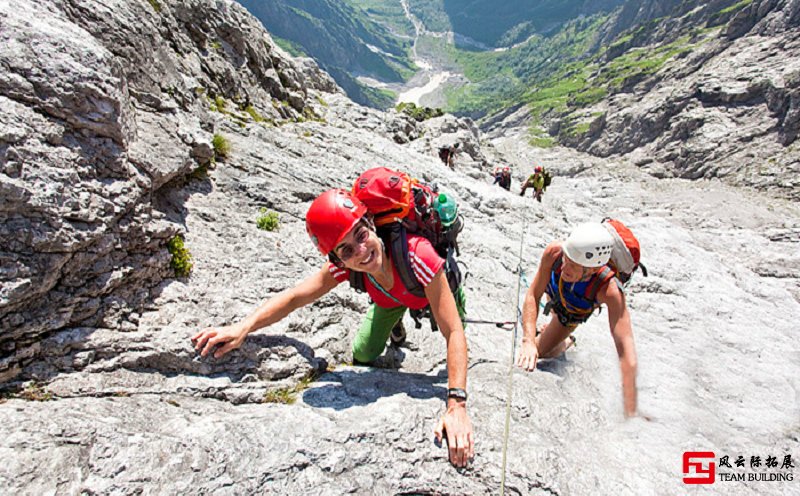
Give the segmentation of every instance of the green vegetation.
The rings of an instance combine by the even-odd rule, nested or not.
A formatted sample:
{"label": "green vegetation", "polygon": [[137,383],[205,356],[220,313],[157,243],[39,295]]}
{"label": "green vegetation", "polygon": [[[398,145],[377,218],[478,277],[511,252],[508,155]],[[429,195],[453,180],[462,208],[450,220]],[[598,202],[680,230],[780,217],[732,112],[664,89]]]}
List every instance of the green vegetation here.
{"label": "green vegetation", "polygon": [[222,113],[226,113],[226,102],[223,96],[219,96],[214,97],[210,102],[210,109],[213,111],[217,111]]}
{"label": "green vegetation", "polygon": [[529,145],[540,148],[551,148],[557,144],[557,140],[549,135],[547,132],[537,125],[533,125],[530,129],[530,133],[531,137],[529,140]]}
{"label": "green vegetation", "polygon": [[[692,50],[696,45],[689,43],[690,36],[686,35],[669,44],[654,48],[633,48],[601,66],[598,57],[586,62],[576,62],[567,65],[524,95],[524,100],[529,106],[536,125],[541,122],[542,117],[549,114],[564,115],[599,102],[607,96],[622,89],[626,86],[658,71],[672,57]],[[588,132],[592,120],[601,114],[595,113],[590,121],[571,124],[572,120],[568,119],[568,124],[560,131],[567,136],[576,136]],[[532,131],[532,139],[542,144],[542,136]]]}
{"label": "green vegetation", "polygon": [[162,7],[158,0],[148,0],[148,1],[153,9],[158,13],[160,13],[162,9]]}
{"label": "green vegetation", "polygon": [[[529,101],[528,96],[558,74],[566,75],[565,65],[575,64],[579,66],[587,63],[579,61],[586,56],[607,16],[595,16],[573,21],[564,26],[558,33],[549,37],[534,36],[525,43],[510,50],[498,52],[476,52],[447,47],[449,55],[455,63],[462,67],[466,76],[470,81],[470,85],[446,90],[447,102],[446,110],[454,113],[478,116],[503,109],[523,101]],[[597,98],[599,91],[592,96],[584,94],[583,98]]]}
{"label": "green vegetation", "polygon": [[400,35],[409,36],[414,36],[414,27],[405,16],[404,11],[400,2],[395,0],[390,1],[382,0],[345,0],[351,7],[359,9],[371,20],[378,25],[383,25]]}
{"label": "green vegetation", "polygon": [[275,389],[266,392],[263,401],[265,403],[294,404],[296,401],[298,394],[309,388],[311,384],[318,378],[318,374],[315,372],[311,372],[299,381],[297,385],[289,387]]}
{"label": "green vegetation", "polygon": [[222,45],[221,42],[217,41],[211,41],[209,45],[212,49],[216,50],[220,50],[222,49]]}
{"label": "green vegetation", "polygon": [[37,382],[31,382],[21,391],[17,393],[14,397],[29,401],[50,401],[54,399],[54,395],[46,387],[46,386]]}
{"label": "green vegetation", "polygon": [[328,107],[329,106],[328,104],[321,96],[317,95],[316,98],[319,103],[324,107]]}
{"label": "green vegetation", "polygon": [[294,57],[307,57],[309,56],[304,50],[302,46],[290,40],[274,36],[273,37],[274,42],[281,48]]}
{"label": "green vegetation", "polygon": [[[189,178],[192,180],[205,180],[208,176],[208,163],[200,166],[189,174]],[[213,162],[213,157],[212,160]]]}
{"label": "green vegetation", "polygon": [[260,214],[256,222],[258,229],[269,231],[271,232],[279,229],[279,213],[272,211],[268,211],[264,206],[260,210]]}
{"label": "green vegetation", "polygon": [[751,4],[753,0],[743,0],[739,2],[726,8],[719,11],[719,14],[726,15],[736,11],[740,10],[750,4]]}
{"label": "green vegetation", "polygon": [[419,107],[411,102],[404,102],[398,104],[395,108],[398,112],[402,112],[420,122],[436,117],[442,116],[444,113],[441,108]]}
{"label": "green vegetation", "polygon": [[189,251],[184,245],[184,241],[182,237],[177,235],[168,241],[167,246],[169,252],[172,256],[170,264],[174,271],[176,277],[187,277],[193,268],[192,257]]}
{"label": "green vegetation", "polygon": [[230,155],[231,147],[230,142],[223,136],[219,134],[214,134],[212,141],[212,145],[215,153],[215,157],[223,159],[228,157],[229,153]]}
{"label": "green vegetation", "polygon": [[258,113],[252,105],[247,105],[244,110],[254,121],[259,123],[265,121],[264,117]]}

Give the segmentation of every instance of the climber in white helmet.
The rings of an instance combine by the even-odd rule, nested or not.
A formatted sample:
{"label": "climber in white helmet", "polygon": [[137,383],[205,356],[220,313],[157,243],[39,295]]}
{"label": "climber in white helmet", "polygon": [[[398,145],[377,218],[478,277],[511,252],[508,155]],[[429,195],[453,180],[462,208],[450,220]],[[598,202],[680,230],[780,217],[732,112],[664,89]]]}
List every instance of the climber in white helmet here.
{"label": "climber in white helmet", "polygon": [[[586,223],[578,226],[563,243],[558,241],[551,243],[545,248],[536,275],[526,294],[523,310],[523,342],[515,364],[529,371],[535,370],[537,358],[549,358],[558,356],[575,343],[572,331],[590,317],[593,311],[602,305],[606,305],[611,333],[615,343],[621,366],[624,412],[626,417],[635,416],[637,411],[636,378],[637,360],[630,318],[621,284],[612,268],[607,265],[612,252],[613,240],[608,230],[600,223]],[[551,310],[553,314],[549,322],[537,330],[539,303],[543,294],[547,294],[549,301],[543,310],[546,316]]]}

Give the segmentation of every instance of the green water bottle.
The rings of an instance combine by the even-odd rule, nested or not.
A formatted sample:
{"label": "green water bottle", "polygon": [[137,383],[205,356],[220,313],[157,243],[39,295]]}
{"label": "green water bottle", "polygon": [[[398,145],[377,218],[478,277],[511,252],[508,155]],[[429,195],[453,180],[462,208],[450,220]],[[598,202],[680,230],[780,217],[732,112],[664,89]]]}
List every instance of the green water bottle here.
{"label": "green water bottle", "polygon": [[454,197],[449,196],[445,193],[440,193],[434,202],[434,206],[439,215],[443,227],[448,227],[456,221],[458,214],[458,207]]}

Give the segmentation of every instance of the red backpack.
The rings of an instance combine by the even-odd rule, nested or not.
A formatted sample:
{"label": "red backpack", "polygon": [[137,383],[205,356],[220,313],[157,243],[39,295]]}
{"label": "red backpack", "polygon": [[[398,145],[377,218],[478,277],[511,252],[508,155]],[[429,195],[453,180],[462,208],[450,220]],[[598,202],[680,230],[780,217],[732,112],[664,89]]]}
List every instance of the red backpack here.
{"label": "red backpack", "polygon": [[616,272],[618,277],[622,283],[627,283],[635,271],[641,267],[643,275],[647,278],[647,270],[645,266],[640,263],[640,246],[639,242],[631,230],[620,221],[609,218],[603,219],[603,224],[609,232],[614,240],[611,257],[609,264]]}
{"label": "red backpack", "polygon": [[[379,235],[391,252],[392,259],[398,261],[397,269],[403,283],[410,293],[420,297],[425,297],[424,290],[415,277],[408,253],[407,233],[413,233],[427,238],[436,250],[446,261],[445,269],[451,289],[455,292],[461,284],[462,277],[454,256],[458,253],[457,236],[463,228],[463,218],[459,215],[454,219],[453,223],[445,227],[434,205],[439,193],[436,184],[428,185],[401,172],[382,167],[377,167],[366,171],[356,179],[352,189],[352,194],[365,204],[375,223]],[[351,271],[350,284],[358,290],[364,291],[363,273]]]}

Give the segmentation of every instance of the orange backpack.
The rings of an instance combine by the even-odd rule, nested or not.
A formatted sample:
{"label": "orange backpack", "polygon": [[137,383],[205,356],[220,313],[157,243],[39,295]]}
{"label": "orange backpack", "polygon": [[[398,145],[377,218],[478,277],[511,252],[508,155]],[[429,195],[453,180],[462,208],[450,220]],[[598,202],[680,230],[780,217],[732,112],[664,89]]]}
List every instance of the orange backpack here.
{"label": "orange backpack", "polygon": [[630,229],[618,220],[607,218],[603,220],[603,224],[609,232],[614,240],[611,257],[609,263],[616,272],[621,282],[627,283],[636,270],[641,267],[643,275],[647,278],[647,270],[645,266],[640,263],[640,245],[638,240]]}

